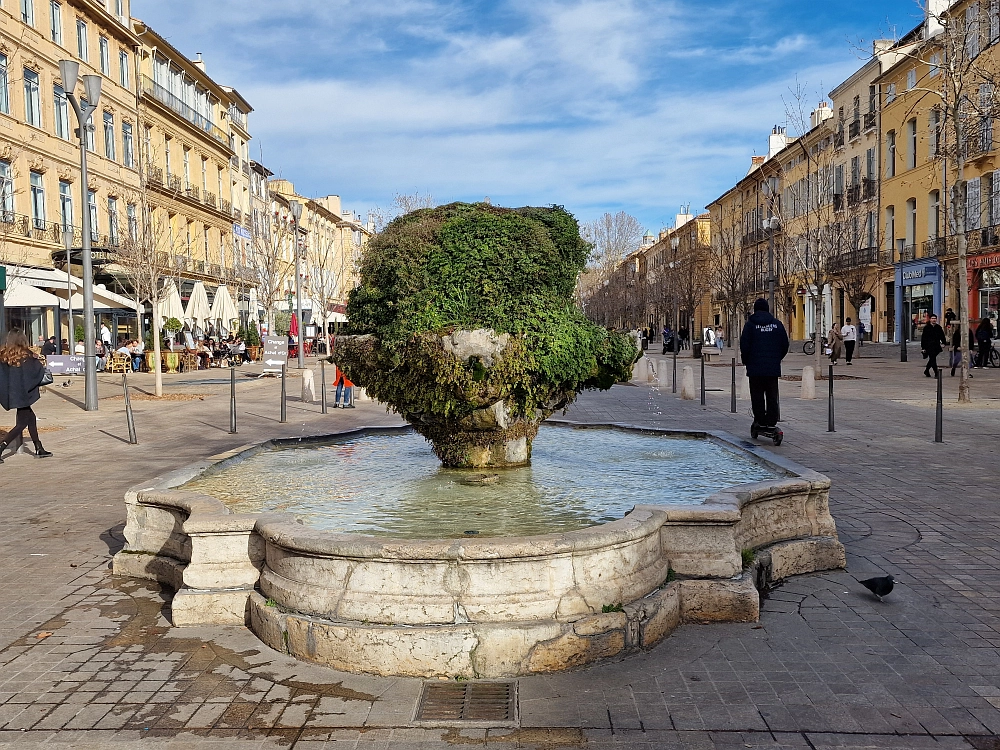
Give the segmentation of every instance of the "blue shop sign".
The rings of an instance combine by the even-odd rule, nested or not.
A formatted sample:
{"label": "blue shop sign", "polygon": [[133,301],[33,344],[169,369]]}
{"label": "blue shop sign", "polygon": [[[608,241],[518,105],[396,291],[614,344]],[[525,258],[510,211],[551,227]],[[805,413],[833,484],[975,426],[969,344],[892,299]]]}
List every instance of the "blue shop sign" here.
{"label": "blue shop sign", "polygon": [[936,263],[901,268],[901,279],[902,285],[906,286],[927,283],[931,283],[937,280],[939,272],[939,265]]}

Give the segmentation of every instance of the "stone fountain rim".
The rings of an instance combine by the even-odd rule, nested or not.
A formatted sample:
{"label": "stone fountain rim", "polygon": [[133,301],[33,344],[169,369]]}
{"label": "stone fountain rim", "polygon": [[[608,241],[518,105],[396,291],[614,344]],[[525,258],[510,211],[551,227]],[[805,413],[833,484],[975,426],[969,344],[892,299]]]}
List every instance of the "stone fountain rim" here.
{"label": "stone fountain rim", "polygon": [[274,439],[242,446],[198,461],[131,488],[129,498],[148,504],[182,508],[190,513],[184,529],[195,534],[206,520],[213,529],[224,515],[231,524],[251,527],[272,545],[319,556],[335,555],[349,558],[421,561],[460,560],[464,561],[545,558],[633,542],[644,537],[665,524],[699,522],[730,524],[738,521],[743,507],[795,489],[806,491],[829,489],[830,480],[821,474],[723,431],[662,428],[622,423],[587,423],[551,418],[543,424],[567,428],[604,429],[706,439],[752,459],[787,477],[731,486],[710,495],[700,504],[638,504],[621,519],[577,530],[529,536],[433,539],[404,539],[313,529],[287,513],[234,514],[222,501],[205,494],[177,489],[192,479],[221,469],[272,448],[314,444],[366,434],[399,434],[413,431],[411,426],[364,426],[320,435]]}

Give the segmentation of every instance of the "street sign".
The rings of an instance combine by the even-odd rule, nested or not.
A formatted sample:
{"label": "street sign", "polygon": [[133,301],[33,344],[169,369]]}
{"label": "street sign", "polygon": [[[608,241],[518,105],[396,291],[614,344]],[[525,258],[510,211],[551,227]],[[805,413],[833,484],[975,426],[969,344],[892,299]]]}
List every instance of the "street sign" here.
{"label": "street sign", "polygon": [[83,356],[63,355],[50,355],[46,357],[46,363],[53,376],[72,375],[80,375],[84,374],[85,368],[85,359]]}
{"label": "street sign", "polygon": [[288,347],[287,338],[283,337],[264,336],[262,342],[262,361],[265,366],[264,372],[273,371],[280,371],[282,366],[286,364],[288,359]]}

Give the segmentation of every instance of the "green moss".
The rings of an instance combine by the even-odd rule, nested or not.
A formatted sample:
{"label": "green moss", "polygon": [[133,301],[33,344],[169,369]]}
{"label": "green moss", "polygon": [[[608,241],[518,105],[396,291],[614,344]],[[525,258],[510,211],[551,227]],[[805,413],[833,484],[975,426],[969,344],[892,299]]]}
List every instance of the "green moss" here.
{"label": "green moss", "polygon": [[[484,204],[456,203],[432,209],[423,209],[398,218],[369,244],[360,271],[360,285],[349,294],[348,313],[353,334],[372,334],[372,338],[338,349],[335,358],[353,382],[363,385],[371,396],[398,409],[425,435],[436,441],[421,425],[433,423],[442,436],[456,431],[457,423],[472,412],[503,399],[513,419],[542,417],[571,403],[583,388],[606,389],[629,376],[638,351],[630,338],[599,327],[588,321],[573,302],[573,290],[590,248],[580,236],[576,219],[561,207],[508,209]],[[485,329],[512,337],[508,346],[489,368],[478,356],[460,362],[442,349],[440,337],[458,330]]]}
{"label": "green moss", "polygon": [[602,608],[602,613],[623,612],[623,604],[620,603],[612,605],[604,605]]}
{"label": "green moss", "polygon": [[754,562],[756,555],[755,551],[751,549],[741,549],[741,555],[743,568],[748,568]]}

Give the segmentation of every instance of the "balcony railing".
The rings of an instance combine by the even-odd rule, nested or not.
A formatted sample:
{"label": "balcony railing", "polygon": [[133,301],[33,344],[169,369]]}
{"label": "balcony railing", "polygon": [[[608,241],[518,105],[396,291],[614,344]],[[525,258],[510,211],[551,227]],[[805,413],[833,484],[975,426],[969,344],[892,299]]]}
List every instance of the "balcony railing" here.
{"label": "balcony railing", "polygon": [[947,252],[947,244],[944,236],[925,240],[922,245],[924,257],[933,258],[944,256]]}
{"label": "balcony railing", "polygon": [[861,122],[859,118],[850,122],[848,131],[849,133],[849,138],[852,140],[860,136],[861,128]]}
{"label": "balcony railing", "polygon": [[199,200],[199,187],[191,185],[186,188],[184,192],[185,196],[196,201]]}
{"label": "balcony railing", "polygon": [[860,183],[856,183],[848,188],[847,199],[849,207],[859,204],[862,198],[862,186]]}
{"label": "balcony railing", "polygon": [[863,200],[869,200],[877,198],[878,194],[878,181],[871,178],[866,178],[862,180],[863,196]]}
{"label": "balcony railing", "polygon": [[152,97],[215,139],[228,146],[229,142],[228,136],[210,120],[199,113],[165,88],[151,79],[147,76],[142,76],[142,89],[143,93]]}
{"label": "balcony railing", "polygon": [[232,214],[232,207],[230,202],[225,199],[221,199],[220,204],[220,209],[223,213],[228,214]]}
{"label": "balcony railing", "polygon": [[1000,226],[990,226],[980,230],[980,236],[981,248],[990,248],[1000,245]]}
{"label": "balcony railing", "polygon": [[233,208],[233,218],[235,223],[240,224],[242,223],[242,213],[239,209]]}
{"label": "balcony railing", "polygon": [[147,180],[150,184],[161,186],[163,185],[163,171],[160,167],[150,164],[146,168]]}
{"label": "balcony railing", "polygon": [[891,249],[887,249],[879,251],[879,261],[880,265],[893,265],[894,261],[894,254]]}
{"label": "balcony railing", "polygon": [[203,201],[205,204],[214,208],[216,205],[216,197],[214,193],[206,191],[203,197]]}
{"label": "balcony railing", "polygon": [[875,128],[876,124],[876,112],[872,111],[864,114],[863,119],[863,126],[866,131]]}
{"label": "balcony railing", "polygon": [[182,191],[182,181],[179,175],[167,175],[168,188],[173,191],[179,193]]}
{"label": "balcony railing", "polygon": [[240,157],[234,153],[230,158],[230,164],[233,169],[239,169],[240,165]]}
{"label": "balcony railing", "polygon": [[856,248],[842,253],[831,258],[829,264],[829,270],[835,272],[878,263],[879,248],[873,247],[868,248]]}
{"label": "balcony railing", "polygon": [[834,148],[843,148],[845,141],[845,135],[843,130],[840,130],[835,133],[834,138]]}
{"label": "balcony railing", "polygon": [[908,245],[902,247],[899,252],[899,262],[904,262],[913,260],[915,257],[916,249],[916,245]]}
{"label": "balcony railing", "polygon": [[992,121],[986,120],[968,128],[966,134],[966,152],[967,158],[974,159],[985,155],[993,151],[993,130]]}
{"label": "balcony railing", "polygon": [[845,197],[843,193],[835,193],[833,196],[833,205],[835,211],[842,211],[845,207]]}

